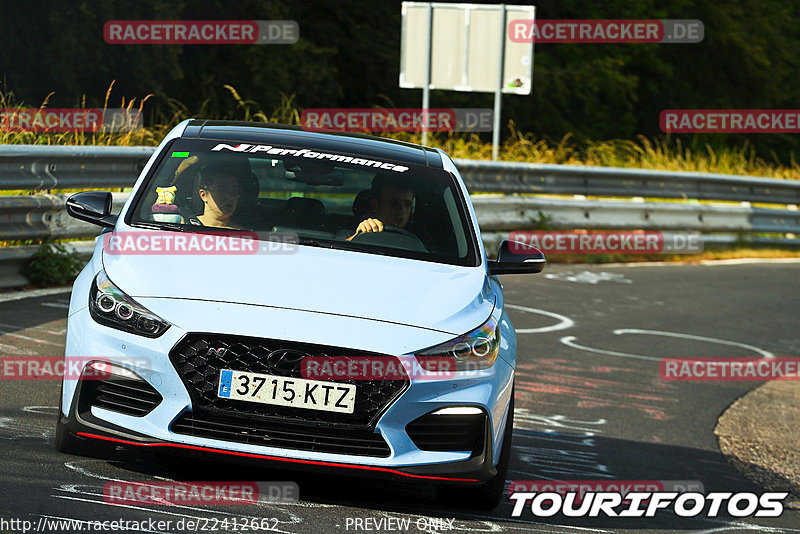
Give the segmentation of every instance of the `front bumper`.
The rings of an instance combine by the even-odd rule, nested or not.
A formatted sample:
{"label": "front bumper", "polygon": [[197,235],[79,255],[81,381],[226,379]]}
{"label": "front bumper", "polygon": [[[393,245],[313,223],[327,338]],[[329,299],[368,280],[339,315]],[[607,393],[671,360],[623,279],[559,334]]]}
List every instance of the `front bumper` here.
{"label": "front bumper", "polygon": [[[355,474],[411,477],[445,482],[476,483],[486,481],[494,475],[499,456],[513,377],[513,370],[502,357],[488,370],[469,373],[468,377],[441,380],[412,378],[410,385],[382,414],[373,429],[382,436],[390,450],[388,456],[380,457],[328,453],[234,442],[176,433],[172,431],[173,421],[193,407],[191,397],[167,354],[188,332],[182,325],[174,325],[160,338],[150,339],[112,329],[95,323],[84,306],[69,316],[66,356],[101,357],[138,375],[157,391],[163,400],[146,415],[137,417],[95,406],[79,409],[77,380],[65,380],[62,397],[62,419],[71,433],[85,439],[106,441],[120,445],[224,455],[231,458],[280,462],[298,468],[347,470]],[[408,423],[432,411],[448,406],[472,406],[480,408],[487,413],[484,445],[480,453],[426,451],[418,448],[404,430]],[[244,310],[236,310],[239,305],[202,302],[192,302],[193,311],[216,325],[219,332],[247,334],[220,320],[222,316],[234,317],[237,311],[247,314],[248,322],[261,325],[277,324],[282,320],[294,325],[287,310],[248,307]],[[325,317],[326,328],[304,329],[317,332],[318,341],[329,339],[326,333],[348,331],[370,332],[371,345],[366,346],[390,354],[389,345],[401,337],[408,337],[408,328],[340,317]],[[420,341],[420,348],[444,341],[447,335],[431,334]],[[192,324],[192,331],[210,327],[200,320]],[[141,302],[155,312],[161,314],[150,302]],[[366,326],[382,330],[371,333]],[[286,338],[292,339],[292,332],[284,332]],[[359,326],[353,322],[372,323]],[[273,332],[264,336],[277,337]]]}

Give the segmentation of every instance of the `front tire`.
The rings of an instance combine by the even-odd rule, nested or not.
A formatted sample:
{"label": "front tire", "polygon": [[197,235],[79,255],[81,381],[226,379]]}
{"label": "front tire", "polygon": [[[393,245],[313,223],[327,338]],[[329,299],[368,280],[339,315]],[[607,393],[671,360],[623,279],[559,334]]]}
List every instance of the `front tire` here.
{"label": "front tire", "polygon": [[110,448],[99,444],[92,441],[83,439],[76,436],[70,431],[65,423],[62,413],[63,391],[63,380],[59,399],[55,432],[55,446],[56,450],[62,453],[88,457],[103,457],[108,455]]}
{"label": "front tire", "polygon": [[68,454],[79,454],[83,444],[67,430],[66,426],[62,421],[62,417],[61,408],[59,407],[57,415],[55,438],[55,448],[60,452]]}

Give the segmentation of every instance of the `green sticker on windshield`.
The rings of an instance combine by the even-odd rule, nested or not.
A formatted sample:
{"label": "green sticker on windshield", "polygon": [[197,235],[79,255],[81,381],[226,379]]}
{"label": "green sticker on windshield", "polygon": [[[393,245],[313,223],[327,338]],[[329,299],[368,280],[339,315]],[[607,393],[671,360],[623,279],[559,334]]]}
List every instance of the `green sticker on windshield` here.
{"label": "green sticker on windshield", "polygon": [[189,157],[190,153],[188,152],[173,152],[171,156],[171,157],[175,157],[182,158]]}

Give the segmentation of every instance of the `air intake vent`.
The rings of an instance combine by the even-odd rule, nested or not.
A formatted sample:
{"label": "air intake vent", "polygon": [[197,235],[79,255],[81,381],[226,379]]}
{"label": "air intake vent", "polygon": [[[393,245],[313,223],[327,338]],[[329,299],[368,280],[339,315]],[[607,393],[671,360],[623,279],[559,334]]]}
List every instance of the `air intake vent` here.
{"label": "air intake vent", "polygon": [[239,417],[228,415],[215,415],[208,412],[195,413],[185,412],[172,423],[171,430],[175,433],[241,443],[306,451],[378,457],[389,457],[390,449],[381,435],[367,429],[355,428],[345,428],[330,424],[314,425],[288,422],[284,420],[261,420],[251,417]]}
{"label": "air intake vent", "polygon": [[406,426],[406,432],[419,449],[429,451],[459,452],[468,451],[479,455],[482,451],[486,426],[486,417],[485,413],[477,414],[448,414],[436,415],[429,413],[413,421]]}
{"label": "air intake vent", "polygon": [[129,378],[111,375],[107,378],[95,380],[81,380],[80,402],[86,408],[97,407],[133,416],[140,417],[147,415],[161,403],[163,398],[152,386],[142,379]]}

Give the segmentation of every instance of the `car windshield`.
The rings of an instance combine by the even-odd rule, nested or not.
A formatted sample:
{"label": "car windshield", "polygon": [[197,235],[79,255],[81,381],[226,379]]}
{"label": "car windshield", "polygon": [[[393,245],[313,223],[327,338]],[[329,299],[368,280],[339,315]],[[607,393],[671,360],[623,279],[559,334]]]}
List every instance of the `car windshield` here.
{"label": "car windshield", "polygon": [[263,235],[285,234],[298,237],[300,245],[320,246],[469,266],[477,265],[474,235],[465,212],[464,200],[452,175],[445,171],[377,157],[296,147],[179,139],[168,147],[159,164],[138,192],[127,222],[135,226],[156,227],[167,230],[200,232],[219,228],[250,231]]}

